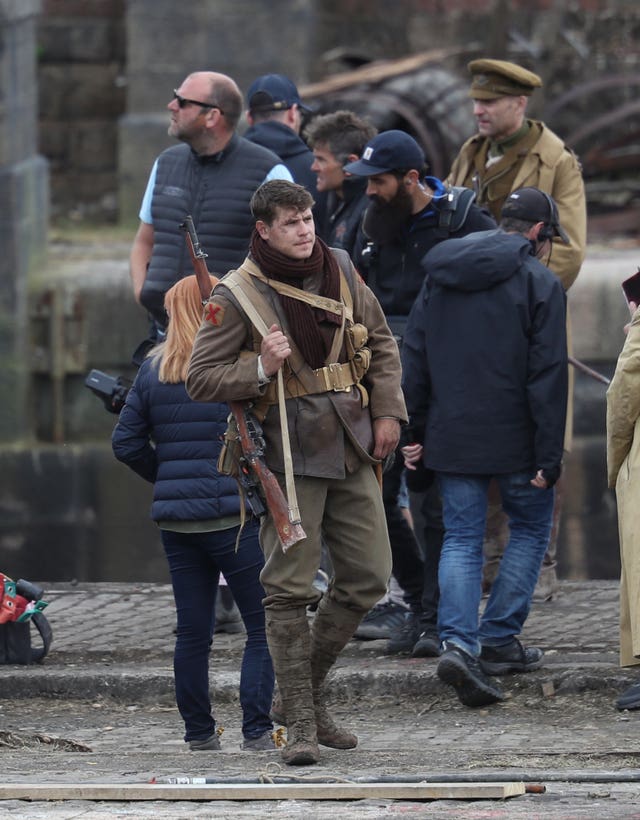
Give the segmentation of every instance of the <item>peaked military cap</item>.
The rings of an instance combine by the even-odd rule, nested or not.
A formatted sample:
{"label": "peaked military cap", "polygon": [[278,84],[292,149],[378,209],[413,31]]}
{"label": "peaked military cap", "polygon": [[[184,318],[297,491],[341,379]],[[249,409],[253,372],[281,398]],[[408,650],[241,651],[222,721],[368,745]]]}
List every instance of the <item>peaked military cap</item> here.
{"label": "peaked military cap", "polygon": [[516,64],[507,61],[490,59],[476,59],[467,64],[472,77],[472,84],[468,95],[476,99],[491,99],[503,96],[530,96],[535,89],[542,86],[542,80],[538,75]]}

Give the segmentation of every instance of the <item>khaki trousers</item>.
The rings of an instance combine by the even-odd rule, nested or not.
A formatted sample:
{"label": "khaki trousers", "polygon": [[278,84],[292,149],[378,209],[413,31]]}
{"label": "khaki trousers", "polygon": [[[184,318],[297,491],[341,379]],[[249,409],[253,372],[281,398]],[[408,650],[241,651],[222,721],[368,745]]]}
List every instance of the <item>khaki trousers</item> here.
{"label": "khaki trousers", "polygon": [[640,664],[640,550],[638,550],[637,502],[638,490],[637,469],[630,469],[628,456],[620,468],[616,484],[616,494],[621,565],[620,602],[620,666],[631,666]]}
{"label": "khaki trousers", "polygon": [[[372,466],[363,464],[358,470],[339,480],[297,476],[295,480],[302,525],[307,537],[284,553],[270,515],[264,517],[260,532],[260,540],[266,561],[260,577],[266,594],[264,607],[286,609],[315,604],[321,595],[312,585],[320,564],[323,540],[329,553],[334,574],[327,593],[339,605],[365,614],[385,593],[391,572],[391,554],[380,487]],[[278,474],[277,478],[284,490],[284,476]]]}

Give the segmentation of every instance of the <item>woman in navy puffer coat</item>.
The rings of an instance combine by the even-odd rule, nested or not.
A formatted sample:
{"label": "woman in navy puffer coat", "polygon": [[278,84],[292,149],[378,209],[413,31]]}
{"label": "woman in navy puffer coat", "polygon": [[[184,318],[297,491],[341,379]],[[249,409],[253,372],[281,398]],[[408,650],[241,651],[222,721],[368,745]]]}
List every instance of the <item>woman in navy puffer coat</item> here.
{"label": "woman in navy puffer coat", "polygon": [[202,304],[195,275],[180,280],[165,294],[165,305],[170,318],[166,341],[154,348],[140,368],[113,433],[112,446],[117,458],[154,485],[151,516],[158,524],[169,565],[177,611],[177,636],[174,659],[174,669],[177,704],[185,724],[185,740],[192,750],[216,750],[221,748],[210,701],[208,672],[209,652],[214,631],[215,604],[220,572],[224,575],[242,616],[247,634],[240,679],[240,701],[243,712],[243,749],[262,750],[274,748],[270,710],[275,679],[266,641],[262,600],[265,594],[258,578],[264,562],[258,539],[258,526],[252,518],[243,526],[236,552],[241,510],[236,480],[218,473],[216,466],[228,412],[226,404],[193,402],[183,386],[191,350],[202,315]]}

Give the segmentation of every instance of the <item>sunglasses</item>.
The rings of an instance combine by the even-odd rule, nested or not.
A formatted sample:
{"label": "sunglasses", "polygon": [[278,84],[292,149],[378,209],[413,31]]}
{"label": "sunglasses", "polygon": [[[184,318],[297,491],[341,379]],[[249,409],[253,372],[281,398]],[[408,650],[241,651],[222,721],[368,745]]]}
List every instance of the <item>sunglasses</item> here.
{"label": "sunglasses", "polygon": [[188,105],[196,105],[206,109],[217,109],[224,116],[224,112],[220,107],[216,105],[189,99],[182,97],[174,88],[173,95],[173,99],[177,101],[179,108],[181,109]]}

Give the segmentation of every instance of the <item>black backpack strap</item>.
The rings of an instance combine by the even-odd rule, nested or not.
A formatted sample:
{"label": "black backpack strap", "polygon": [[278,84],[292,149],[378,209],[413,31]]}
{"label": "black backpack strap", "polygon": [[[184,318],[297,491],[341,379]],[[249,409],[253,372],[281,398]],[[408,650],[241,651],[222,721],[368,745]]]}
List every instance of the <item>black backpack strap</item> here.
{"label": "black backpack strap", "polygon": [[34,624],[40,635],[43,645],[41,648],[32,648],[32,663],[39,663],[45,658],[49,651],[52,643],[53,637],[52,629],[48,620],[42,612],[34,612],[30,620]]}
{"label": "black backpack strap", "polygon": [[448,189],[445,195],[437,200],[435,204],[438,211],[438,228],[444,238],[458,231],[463,227],[470,209],[476,197],[475,192],[471,189],[459,186],[455,186]]}

